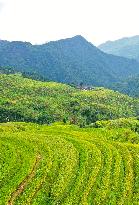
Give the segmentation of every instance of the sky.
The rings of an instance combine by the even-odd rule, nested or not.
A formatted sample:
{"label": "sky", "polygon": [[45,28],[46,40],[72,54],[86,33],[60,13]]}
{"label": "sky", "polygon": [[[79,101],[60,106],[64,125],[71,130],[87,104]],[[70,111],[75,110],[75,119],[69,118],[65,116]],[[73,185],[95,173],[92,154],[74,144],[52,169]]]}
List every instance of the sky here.
{"label": "sky", "polygon": [[81,35],[85,37],[88,41],[92,42],[94,45],[98,45],[106,41],[111,40],[115,40],[124,37],[128,37],[136,35],[139,35],[139,0],[0,0],[0,39],[5,40],[13,41],[14,40],[28,41],[34,44],[40,44],[55,40],[62,39],[70,37],[77,35]]}

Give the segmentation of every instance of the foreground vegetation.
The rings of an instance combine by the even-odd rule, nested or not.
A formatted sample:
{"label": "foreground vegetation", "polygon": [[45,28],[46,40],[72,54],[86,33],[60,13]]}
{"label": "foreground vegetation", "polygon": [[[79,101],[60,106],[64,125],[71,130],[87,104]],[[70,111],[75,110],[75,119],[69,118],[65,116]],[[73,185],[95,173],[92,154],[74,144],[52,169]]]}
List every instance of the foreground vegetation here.
{"label": "foreground vegetation", "polygon": [[58,121],[70,122],[72,124],[77,124],[82,127],[90,124],[99,120],[115,119],[122,117],[131,117],[139,115],[139,100],[129,97],[118,92],[102,88],[94,88],[91,90],[87,90],[79,89],[63,84],[52,82],[43,82],[25,78],[20,74],[12,74],[8,75],[4,74],[0,74],[0,90],[1,94],[0,99],[0,122],[16,121],[20,121],[33,122],[42,124],[45,123],[49,124]]}
{"label": "foreground vegetation", "polygon": [[[54,205],[57,204],[68,205],[72,204],[91,205],[104,205],[139,204],[139,136],[138,132],[124,126],[120,128],[115,127],[116,122],[110,123],[114,125],[108,128],[104,122],[102,128],[79,128],[74,125],[65,125],[60,123],[56,123],[52,125],[40,125],[28,123],[17,123],[0,123],[1,157],[1,170],[0,205],[13,205],[20,204],[24,205],[35,204],[41,205],[46,204]],[[138,120],[134,119],[127,119],[131,124]]]}

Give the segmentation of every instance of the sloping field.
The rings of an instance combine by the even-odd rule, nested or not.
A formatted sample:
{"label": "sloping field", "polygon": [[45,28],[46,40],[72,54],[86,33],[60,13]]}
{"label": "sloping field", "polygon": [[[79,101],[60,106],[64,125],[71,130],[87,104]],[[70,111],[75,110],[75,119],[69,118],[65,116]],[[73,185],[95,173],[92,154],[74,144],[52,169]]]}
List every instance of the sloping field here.
{"label": "sloping field", "polygon": [[4,123],[0,125],[0,132],[1,146],[0,150],[1,154],[0,204],[3,205],[23,205],[36,204],[41,205],[45,204],[57,205],[55,204],[69,205],[73,204],[78,205],[104,205],[102,204],[120,205],[124,204],[126,205],[139,204],[139,137],[137,133],[125,128],[116,129],[98,128],[92,128],[80,129],[75,126],[55,124],[50,126],[27,123]]}

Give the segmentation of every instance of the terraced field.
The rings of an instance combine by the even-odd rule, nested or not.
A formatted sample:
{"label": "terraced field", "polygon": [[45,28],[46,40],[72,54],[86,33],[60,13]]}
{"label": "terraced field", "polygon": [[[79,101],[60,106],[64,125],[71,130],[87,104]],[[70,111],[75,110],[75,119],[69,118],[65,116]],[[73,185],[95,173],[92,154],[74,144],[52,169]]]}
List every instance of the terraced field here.
{"label": "terraced field", "polygon": [[58,124],[54,124],[50,126],[27,123],[4,123],[0,125],[0,132],[1,146],[0,150],[1,154],[0,205],[14,205],[23,204],[21,205],[37,204],[41,205],[45,204],[55,205],[59,204],[66,205],[99,205],[97,204],[104,205],[123,205],[121,204],[130,205],[139,204],[139,135],[131,130],[124,128],[117,129],[97,128],[87,128],[82,129],[75,126]]}

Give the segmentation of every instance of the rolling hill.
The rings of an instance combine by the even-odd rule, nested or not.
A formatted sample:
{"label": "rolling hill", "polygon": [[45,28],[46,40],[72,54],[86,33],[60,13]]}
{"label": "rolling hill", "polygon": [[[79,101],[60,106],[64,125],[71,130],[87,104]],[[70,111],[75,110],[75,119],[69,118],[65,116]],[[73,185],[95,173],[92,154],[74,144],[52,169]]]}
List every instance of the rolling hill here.
{"label": "rolling hill", "polygon": [[84,85],[106,86],[112,83],[130,77],[128,76],[139,74],[139,64],[134,60],[130,60],[126,58],[110,55],[103,52],[93,45],[85,40],[82,36],[76,36],[72,38],[47,43],[42,45],[33,45],[27,42],[20,42],[16,41],[12,42],[4,41],[0,41],[0,67],[6,67],[13,68],[21,72],[32,72],[45,77],[46,78],[53,81],[68,83],[73,83],[77,84],[84,83]]}
{"label": "rolling hill", "polygon": [[25,78],[20,74],[0,74],[0,94],[1,92],[0,101],[0,122],[17,121],[21,121],[41,123],[47,123],[49,124],[56,121],[61,121],[68,122],[82,126],[89,125],[89,124],[98,120],[114,119],[122,117],[130,117],[139,115],[139,101],[121,93],[99,87],[94,88],[94,87],[90,90],[86,90],[73,87],[61,83],[51,82],[43,82]]}
{"label": "rolling hill", "polygon": [[97,47],[108,54],[118,55],[116,56],[121,56],[132,59],[137,59],[135,60],[139,61],[139,35],[131,37],[127,38],[123,38],[115,41],[108,41],[105,43],[104,43]]}

